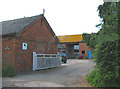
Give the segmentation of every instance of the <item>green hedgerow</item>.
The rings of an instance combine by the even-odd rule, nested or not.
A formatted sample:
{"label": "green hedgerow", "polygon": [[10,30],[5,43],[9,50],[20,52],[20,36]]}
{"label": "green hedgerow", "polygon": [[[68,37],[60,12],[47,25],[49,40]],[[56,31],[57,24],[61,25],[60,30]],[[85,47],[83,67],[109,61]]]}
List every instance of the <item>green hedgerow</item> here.
{"label": "green hedgerow", "polygon": [[109,41],[101,43],[98,47],[97,45],[97,48],[95,56],[96,60],[95,59],[96,65],[96,69],[90,73],[87,79],[90,84],[91,82],[91,85],[98,87],[120,87],[120,63],[119,54],[120,56],[119,50],[120,50],[118,42],[120,41]]}

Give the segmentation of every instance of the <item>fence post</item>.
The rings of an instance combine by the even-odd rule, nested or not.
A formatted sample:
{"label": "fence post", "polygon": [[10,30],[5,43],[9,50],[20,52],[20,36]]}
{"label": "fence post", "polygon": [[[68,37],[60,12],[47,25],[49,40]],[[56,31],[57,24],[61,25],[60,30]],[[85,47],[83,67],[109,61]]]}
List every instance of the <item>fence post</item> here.
{"label": "fence post", "polygon": [[33,52],[33,71],[37,70],[36,69],[36,64],[37,66],[36,61],[36,52]]}
{"label": "fence post", "polygon": [[62,57],[59,56],[59,60],[60,64],[59,65],[63,64],[62,63]]}

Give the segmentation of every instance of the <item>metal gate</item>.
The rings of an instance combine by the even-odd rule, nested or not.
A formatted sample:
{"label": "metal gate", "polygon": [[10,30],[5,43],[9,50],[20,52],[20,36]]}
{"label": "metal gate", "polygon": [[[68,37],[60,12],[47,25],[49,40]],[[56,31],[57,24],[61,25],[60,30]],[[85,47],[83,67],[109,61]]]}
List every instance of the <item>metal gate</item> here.
{"label": "metal gate", "polygon": [[36,52],[33,52],[33,71],[43,69],[51,68],[61,66],[61,62],[62,62],[60,57],[56,54],[36,54]]}

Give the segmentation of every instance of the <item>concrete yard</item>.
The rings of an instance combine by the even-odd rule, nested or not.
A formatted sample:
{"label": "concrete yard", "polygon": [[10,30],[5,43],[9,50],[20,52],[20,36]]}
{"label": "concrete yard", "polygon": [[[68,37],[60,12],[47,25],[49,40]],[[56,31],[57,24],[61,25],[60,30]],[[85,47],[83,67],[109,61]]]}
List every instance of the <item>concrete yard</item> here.
{"label": "concrete yard", "polygon": [[2,83],[3,83],[3,87],[91,87],[91,85],[87,82],[85,78],[86,78],[85,75],[89,73],[93,68],[95,64],[94,64],[92,60],[86,59],[88,60],[69,59],[66,64],[61,64],[63,65],[57,68],[42,70],[28,73],[20,74],[14,77],[10,78],[3,78]]}

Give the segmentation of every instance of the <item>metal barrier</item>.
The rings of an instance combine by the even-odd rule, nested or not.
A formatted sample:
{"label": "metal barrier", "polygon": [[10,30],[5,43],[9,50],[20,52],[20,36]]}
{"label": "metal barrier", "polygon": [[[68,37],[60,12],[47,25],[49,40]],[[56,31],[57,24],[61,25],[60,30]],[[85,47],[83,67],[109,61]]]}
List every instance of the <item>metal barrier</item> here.
{"label": "metal barrier", "polygon": [[43,69],[51,68],[61,66],[61,62],[62,62],[60,58],[57,54],[36,54],[36,52],[33,52],[33,71]]}

